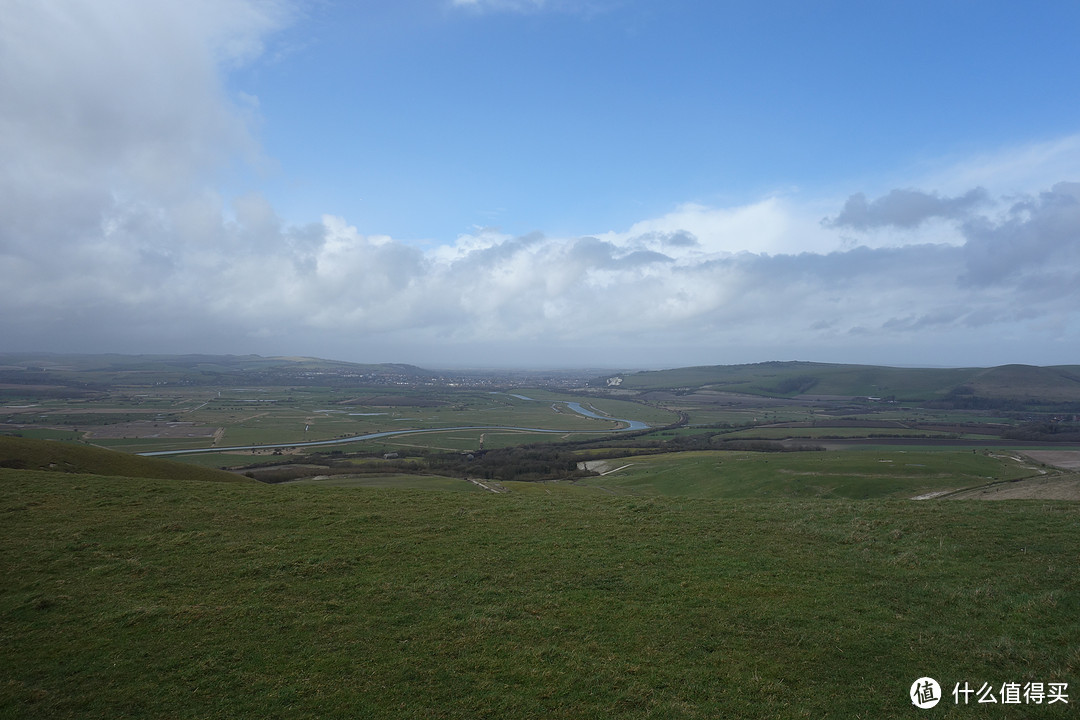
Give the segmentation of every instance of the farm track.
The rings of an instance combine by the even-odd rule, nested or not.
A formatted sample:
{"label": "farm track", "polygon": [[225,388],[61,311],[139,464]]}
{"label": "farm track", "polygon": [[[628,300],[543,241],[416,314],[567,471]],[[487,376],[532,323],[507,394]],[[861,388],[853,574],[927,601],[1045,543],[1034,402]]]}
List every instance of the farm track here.
{"label": "farm track", "polygon": [[[1035,471],[1031,475],[1005,480],[997,480],[976,486],[934,493],[912,499],[969,499],[992,500],[1021,499],[1068,500],[1080,500],[1080,475],[1060,468],[1052,471],[1033,465],[1020,465],[1025,469]],[[994,457],[1022,462],[1026,459],[1042,463],[1029,453],[1007,453],[1003,455],[991,455]],[[1080,456],[1080,452],[1070,451],[1057,451],[1061,455]]]}
{"label": "farm track", "polygon": [[471,483],[491,493],[500,494],[508,492],[506,488],[500,484],[492,482],[488,483],[472,478],[465,478]]}
{"label": "farm track", "polygon": [[983,500],[1018,500],[1023,499],[1046,500],[1066,500],[1071,501],[1080,500],[1080,476],[1072,473],[1055,472],[1011,480],[997,481],[978,486],[961,489],[938,495],[932,499]]}

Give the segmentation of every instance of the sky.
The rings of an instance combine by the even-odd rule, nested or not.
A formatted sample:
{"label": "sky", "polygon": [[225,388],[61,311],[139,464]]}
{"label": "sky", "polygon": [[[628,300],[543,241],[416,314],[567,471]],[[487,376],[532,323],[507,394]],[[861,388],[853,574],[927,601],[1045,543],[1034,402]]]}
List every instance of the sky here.
{"label": "sky", "polygon": [[755,0],[0,0],[0,351],[301,355],[360,362],[404,362],[428,367],[651,368],[793,360],[911,366],[1080,365],[1080,6],[1076,2]]}

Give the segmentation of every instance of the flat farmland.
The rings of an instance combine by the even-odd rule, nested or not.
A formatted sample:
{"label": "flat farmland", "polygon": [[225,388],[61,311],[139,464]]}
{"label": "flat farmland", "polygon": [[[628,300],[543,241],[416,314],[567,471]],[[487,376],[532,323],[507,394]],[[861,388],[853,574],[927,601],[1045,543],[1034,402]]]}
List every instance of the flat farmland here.
{"label": "flat farmland", "polygon": [[903,437],[949,437],[951,433],[911,428],[892,428],[888,429],[869,427],[858,428],[850,427],[781,428],[767,427],[757,427],[750,429],[737,431],[725,434],[723,438],[745,438],[777,440],[782,439],[845,438],[871,438],[876,436]]}
{"label": "flat farmland", "polygon": [[[106,397],[74,403],[57,400],[0,409],[9,428],[29,435],[62,432],[107,447],[133,452],[315,442],[391,431],[470,427],[534,428],[572,433],[609,433],[624,427],[613,418],[626,418],[660,426],[678,420],[675,412],[625,400],[583,398],[541,389],[501,392],[439,390],[433,391],[339,388],[232,388],[219,390],[117,391]],[[484,447],[505,447],[528,442],[550,442],[564,437],[559,434],[493,430],[459,431],[449,435],[411,435],[381,442],[384,447],[413,446],[435,449],[476,450],[483,434]],[[610,420],[587,417],[568,408],[567,402],[581,402],[591,412]]]}

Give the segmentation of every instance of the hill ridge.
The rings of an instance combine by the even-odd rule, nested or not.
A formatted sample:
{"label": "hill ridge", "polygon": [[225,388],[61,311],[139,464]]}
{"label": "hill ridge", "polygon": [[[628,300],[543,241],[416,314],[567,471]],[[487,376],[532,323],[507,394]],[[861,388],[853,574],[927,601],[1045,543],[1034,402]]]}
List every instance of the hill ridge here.
{"label": "hill ridge", "polygon": [[0,435],[0,468],[23,470],[33,470],[135,478],[213,482],[251,482],[248,478],[221,470],[162,459],[144,457],[99,447],[52,440],[26,438]]}
{"label": "hill ridge", "polygon": [[[931,401],[957,396],[973,396],[998,400],[1009,399],[1052,402],[1080,402],[1080,365],[1039,366],[1010,364],[985,368],[917,368],[804,361],[769,361],[760,363],[729,365],[708,365],[620,374],[619,390],[692,389],[720,390],[772,397],[797,397],[808,393],[857,397],[884,397],[906,401]],[[610,377],[595,381],[596,385],[607,386]]]}

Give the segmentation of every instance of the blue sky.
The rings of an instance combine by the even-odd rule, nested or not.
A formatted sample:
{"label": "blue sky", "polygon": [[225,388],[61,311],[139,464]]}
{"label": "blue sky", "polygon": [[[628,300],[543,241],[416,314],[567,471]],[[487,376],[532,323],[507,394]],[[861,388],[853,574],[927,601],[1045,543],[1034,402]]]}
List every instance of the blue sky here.
{"label": "blue sky", "polygon": [[1071,2],[663,2],[640,0],[418,0],[350,2],[331,0],[74,0],[48,2],[15,0],[0,25],[0,204],[0,350],[255,353],[444,365],[663,367],[792,359],[917,365],[1068,364],[1080,362],[1080,68],[1075,55],[1080,7]]}
{"label": "blue sky", "polygon": [[233,76],[231,88],[256,95],[267,119],[259,135],[283,171],[273,200],[300,221],[331,211],[397,237],[446,241],[476,225],[495,224],[513,232],[593,233],[623,227],[686,202],[749,202],[771,193],[823,190],[844,194],[853,183],[887,184],[891,175],[958,156],[1075,132],[1076,102],[1067,89],[1079,74],[1074,53],[1079,11],[1033,12],[1022,5],[969,3],[820,3],[596,2],[456,6],[435,2],[406,2],[371,11],[368,4],[316,6],[276,40],[285,57]]}

